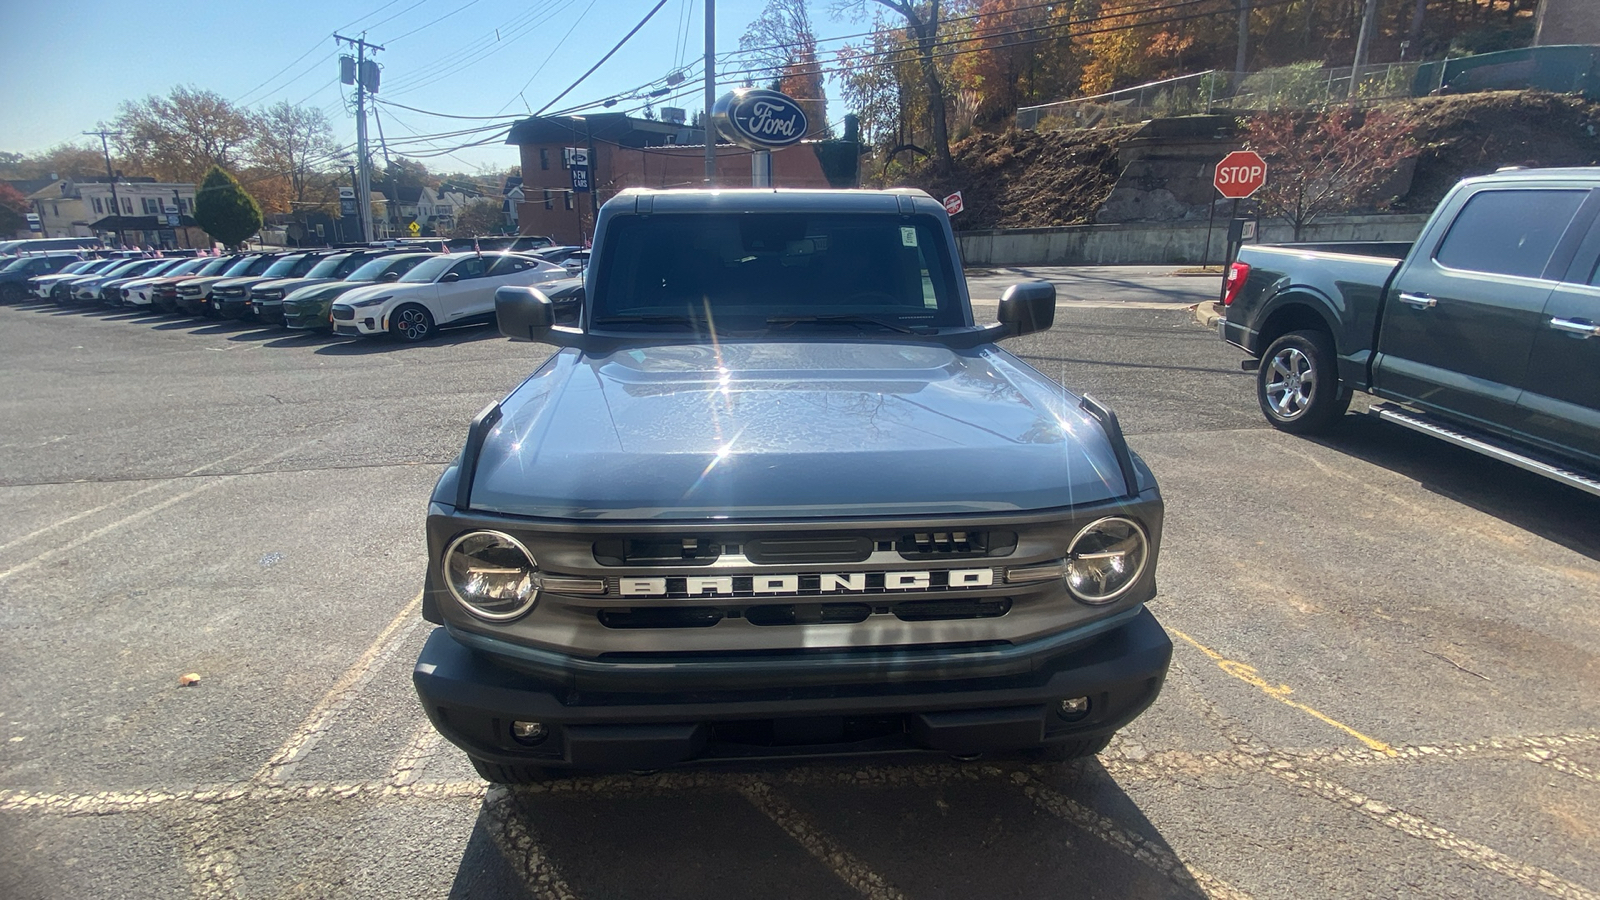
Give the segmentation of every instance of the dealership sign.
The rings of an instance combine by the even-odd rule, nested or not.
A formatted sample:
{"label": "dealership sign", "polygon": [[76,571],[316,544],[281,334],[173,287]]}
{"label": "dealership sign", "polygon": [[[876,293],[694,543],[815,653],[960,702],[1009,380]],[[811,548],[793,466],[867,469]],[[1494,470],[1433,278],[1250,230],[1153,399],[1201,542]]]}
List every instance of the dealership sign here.
{"label": "dealership sign", "polygon": [[808,132],[807,118],[797,101],[778,91],[740,87],[722,96],[713,107],[713,119],[719,131],[736,144],[755,150],[776,149],[798,143]]}

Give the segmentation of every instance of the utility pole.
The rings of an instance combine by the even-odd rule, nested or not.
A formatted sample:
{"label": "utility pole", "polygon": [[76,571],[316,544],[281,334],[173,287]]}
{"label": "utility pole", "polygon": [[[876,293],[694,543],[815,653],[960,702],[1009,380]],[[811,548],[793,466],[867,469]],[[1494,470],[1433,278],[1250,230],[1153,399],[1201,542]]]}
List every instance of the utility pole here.
{"label": "utility pole", "polygon": [[116,176],[113,171],[108,146],[108,138],[112,136],[122,136],[122,132],[113,132],[103,129],[95,132],[83,132],[89,136],[98,136],[101,140],[111,194],[112,212],[117,218],[118,227],[113,230],[119,247],[123,244],[123,232],[120,226],[122,214],[119,204],[116,186]]}
{"label": "utility pole", "polygon": [[716,131],[712,118],[712,110],[716,101],[715,68],[715,0],[705,0],[704,45],[704,103],[703,120],[705,139],[704,159],[705,163],[705,182],[708,187],[714,186],[715,181]]}
{"label": "utility pole", "polygon": [[369,48],[378,51],[386,50],[383,46],[367,42],[363,37],[354,39],[335,34],[336,41],[342,41],[356,47],[358,52],[355,80],[357,107],[357,145],[359,181],[357,188],[357,199],[363,242],[370,243],[373,239],[373,226],[371,213],[370,174],[370,161],[367,146],[367,132],[365,95],[370,90],[375,92],[375,86],[368,83],[368,70],[366,64],[366,53]]}
{"label": "utility pole", "polygon": [[1249,20],[1251,8],[1251,0],[1238,0],[1238,34],[1237,41],[1235,71],[1240,72],[1246,71],[1248,56],[1249,30]]}

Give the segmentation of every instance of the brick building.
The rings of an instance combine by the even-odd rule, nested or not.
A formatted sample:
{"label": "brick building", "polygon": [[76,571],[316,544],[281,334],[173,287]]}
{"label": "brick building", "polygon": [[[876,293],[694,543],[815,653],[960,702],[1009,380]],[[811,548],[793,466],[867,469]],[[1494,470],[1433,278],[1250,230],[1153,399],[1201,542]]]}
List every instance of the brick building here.
{"label": "brick building", "polygon": [[[506,142],[520,148],[522,182],[516,216],[519,233],[551,235],[558,243],[580,244],[592,231],[595,208],[626,187],[674,188],[704,185],[703,129],[674,122],[634,118],[616,112],[579,117],[528,118],[512,127]],[[821,188],[854,186],[830,183],[810,141],[772,152],[774,186]],[[748,186],[751,181],[752,151],[719,141],[716,162],[716,183],[723,186]],[[574,189],[573,172],[566,164],[567,148],[592,149],[593,193]]]}

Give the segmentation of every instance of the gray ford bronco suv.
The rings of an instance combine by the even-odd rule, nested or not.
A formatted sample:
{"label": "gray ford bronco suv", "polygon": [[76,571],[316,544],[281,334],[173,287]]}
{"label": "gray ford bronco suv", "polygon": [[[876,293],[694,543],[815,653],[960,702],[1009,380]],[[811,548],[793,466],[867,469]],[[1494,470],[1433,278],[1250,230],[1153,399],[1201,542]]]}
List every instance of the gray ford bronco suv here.
{"label": "gray ford bronco suv", "polygon": [[560,769],[621,770],[740,759],[880,753],[1021,751],[1053,759],[1093,754],[1157,697],[1169,665],[1171,641],[1145,606],[1153,597],[1164,507],[1152,472],[1127,448],[1114,413],[1087,396],[1074,396],[994,343],[1052,325],[1055,288],[1039,282],[1012,286],[998,305],[998,324],[976,325],[944,209],[921,191],[626,191],[604,204],[575,324],[557,324],[552,301],[534,288],[502,287],[495,296],[500,329],[510,338],[560,347],[516,390],[475,417],[460,457],[442,476],[430,501],[423,616],[436,625],[415,666],[414,684],[430,721],[492,782],[534,782]]}

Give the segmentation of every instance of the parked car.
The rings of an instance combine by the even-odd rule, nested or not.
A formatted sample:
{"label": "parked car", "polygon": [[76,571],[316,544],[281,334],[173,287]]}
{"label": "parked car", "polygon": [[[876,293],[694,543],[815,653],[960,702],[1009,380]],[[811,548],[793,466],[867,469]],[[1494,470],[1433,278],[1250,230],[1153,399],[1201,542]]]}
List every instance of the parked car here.
{"label": "parked car", "polygon": [[256,286],[270,281],[303,276],[328,254],[324,252],[302,252],[279,255],[263,268],[250,272],[244,277],[232,277],[216,282],[211,290],[211,305],[221,317],[233,319],[244,318],[251,315],[250,290]]}
{"label": "parked car", "polygon": [[143,279],[157,277],[178,267],[188,260],[176,258],[163,258],[155,261],[155,265],[146,267],[141,271],[133,271],[103,282],[100,287],[100,302],[105,305],[119,307],[124,305],[124,289],[126,285]]}
{"label": "parked car", "polygon": [[211,295],[216,286],[226,280],[248,277],[261,274],[279,258],[279,254],[245,254],[218,275],[189,279],[179,284],[177,303],[181,311],[193,316],[210,316],[215,314],[216,306]]}
{"label": "parked car", "polygon": [[282,323],[284,319],[282,305],[284,298],[300,288],[340,281],[371,260],[395,252],[387,249],[354,251],[348,250],[324,254],[301,276],[261,281],[250,288],[249,304],[250,314],[265,322]]}
{"label": "parked car", "polygon": [[24,253],[37,252],[83,250],[98,250],[103,246],[99,237],[63,237],[61,238],[32,238],[0,242],[0,256],[16,256]]}
{"label": "parked car", "polygon": [[170,281],[174,284],[185,277],[191,277],[198,274],[199,270],[212,261],[210,257],[179,258],[174,265],[159,272],[148,272],[145,276],[123,284],[121,288],[121,306],[144,308],[153,306],[153,296],[158,287]]}
{"label": "parked car", "polygon": [[101,291],[107,283],[120,278],[130,278],[141,274],[165,262],[161,259],[144,258],[140,259],[125,260],[101,273],[73,280],[64,299],[58,296],[56,300],[65,304],[80,305],[98,302],[102,299]]}
{"label": "parked car", "polygon": [[530,252],[554,246],[556,242],[548,236],[528,235],[502,235],[498,236],[483,236],[472,238],[449,238],[446,243],[451,252],[455,250]]}
{"label": "parked car", "polygon": [[331,306],[337,298],[352,290],[378,283],[393,283],[421,262],[436,257],[431,253],[394,253],[371,259],[350,274],[343,280],[297,289],[283,298],[281,309],[285,325],[291,329],[332,331]]}
{"label": "parked car", "polygon": [[60,272],[53,275],[36,276],[29,279],[30,288],[35,297],[41,300],[53,299],[57,296],[56,289],[59,285],[64,288],[74,280],[105,271],[121,263],[123,260],[113,258],[109,259],[97,259],[78,264],[69,265]]}
{"label": "parked car", "polygon": [[223,273],[240,259],[240,255],[219,257],[205,257],[199,267],[188,273],[176,274],[169,277],[157,279],[153,284],[151,290],[151,304],[156,311],[169,314],[180,312],[178,289],[184,281],[197,278],[208,278]]}
{"label": "parked car", "polygon": [[533,256],[552,262],[560,264],[577,253],[583,252],[585,248],[575,245],[552,246],[531,252]]}
{"label": "parked car", "polygon": [[0,260],[0,302],[19,302],[28,295],[30,279],[59,272],[73,264],[83,262],[83,258],[80,254],[68,252],[51,252],[44,254],[26,255],[8,261]]}
{"label": "parked car", "polygon": [[1269,424],[1293,434],[1325,431],[1343,417],[1355,390],[1389,401],[1372,406],[1372,415],[1600,495],[1600,168],[1507,171],[1461,182],[1442,200],[1414,245],[1313,244],[1245,247],[1231,269],[1220,336],[1250,354],[1246,367],[1257,369],[1257,400]]}
{"label": "parked car", "polygon": [[331,308],[335,333],[368,336],[389,333],[409,343],[431,338],[441,326],[486,322],[494,320],[494,290],[505,285],[535,285],[567,276],[560,266],[518,253],[467,253],[444,254],[419,264],[393,283],[358,288],[341,297]]}

